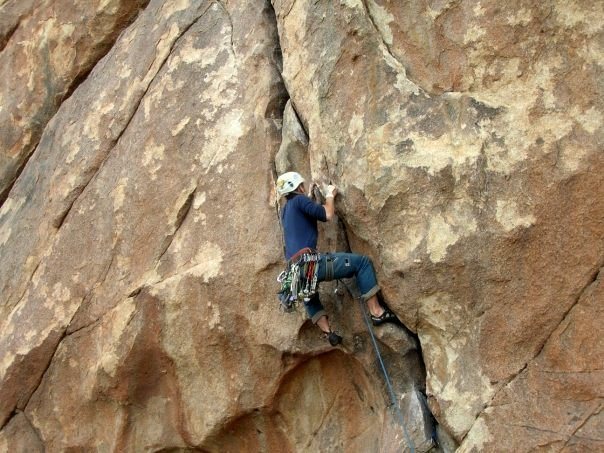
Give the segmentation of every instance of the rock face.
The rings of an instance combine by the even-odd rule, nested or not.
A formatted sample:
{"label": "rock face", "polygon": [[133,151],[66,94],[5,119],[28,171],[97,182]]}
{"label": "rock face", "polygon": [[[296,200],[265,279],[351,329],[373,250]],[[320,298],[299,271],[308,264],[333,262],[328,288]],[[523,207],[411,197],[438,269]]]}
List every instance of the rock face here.
{"label": "rock face", "polygon": [[30,0],[6,0],[0,7],[0,77],[3,83],[0,89],[0,200],[4,201],[19,172],[38,143],[44,127],[56,112],[63,101],[111,46],[117,36],[148,0],[89,0],[76,2],[60,0],[34,2]]}
{"label": "rock face", "polygon": [[284,0],[243,2],[188,0],[41,2],[0,0],[0,270],[0,451],[398,451],[409,448],[385,387],[358,304],[348,295],[334,295],[335,283],[322,284],[322,296],[332,320],[346,341],[333,350],[303,316],[278,311],[275,278],[283,266],[274,184],[275,173],[295,169],[321,184],[336,183],[338,220],[322,227],[322,250],[352,250],[372,257],[386,301],[411,331],[390,326],[377,329],[378,342],[416,452],[430,450],[432,433],[438,433],[440,451],[593,451],[603,449],[604,345],[601,337],[604,253],[603,8],[598,2],[512,2],[347,0],[324,2]]}

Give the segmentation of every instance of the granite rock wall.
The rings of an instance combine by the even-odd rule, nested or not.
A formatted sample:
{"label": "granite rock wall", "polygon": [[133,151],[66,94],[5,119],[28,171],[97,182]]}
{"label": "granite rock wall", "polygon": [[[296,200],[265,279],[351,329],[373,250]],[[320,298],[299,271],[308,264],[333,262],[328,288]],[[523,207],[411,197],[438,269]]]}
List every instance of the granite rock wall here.
{"label": "granite rock wall", "polygon": [[322,284],[321,293],[333,324],[344,336],[344,345],[333,350],[301,313],[287,314],[278,310],[275,279],[283,265],[274,180],[280,171],[297,170],[320,185],[338,185],[337,220],[321,227],[321,250],[350,250],[371,256],[386,300],[406,326],[375,329],[415,449],[449,451],[586,451],[602,449],[602,271],[604,260],[603,6],[596,2],[407,1],[369,0],[309,1],[102,0],[81,2],[0,0],[0,451],[398,451],[409,446],[393,409],[357,301],[334,283]]}

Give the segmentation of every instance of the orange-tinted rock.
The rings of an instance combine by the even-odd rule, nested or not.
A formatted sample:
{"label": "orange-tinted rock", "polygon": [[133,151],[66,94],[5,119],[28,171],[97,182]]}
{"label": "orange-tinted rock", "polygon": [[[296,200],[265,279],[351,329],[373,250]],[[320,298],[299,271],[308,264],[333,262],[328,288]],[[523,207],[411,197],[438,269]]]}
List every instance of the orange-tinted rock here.
{"label": "orange-tinted rock", "polygon": [[[167,288],[159,303],[163,310],[170,300],[198,313],[197,324],[185,329],[171,324],[174,334],[208,333],[211,326],[218,330],[220,315],[206,304],[223,305],[215,298],[219,293],[234,321],[241,309],[245,317],[274,306],[259,306],[275,277],[267,271],[278,260],[277,229],[270,199],[272,188],[268,174],[279,134],[269,107],[281,98],[279,75],[274,67],[262,64],[273,51],[274,24],[265,10],[256,5],[232,13],[244,23],[233,32],[229,12],[217,3],[153,2],[121,36],[116,45],[48,125],[34,159],[20,177],[0,215],[2,226],[3,289],[0,384],[1,418],[4,422],[16,406],[33,415],[44,440],[62,449],[74,444],[94,445],[105,435],[113,444],[122,438],[109,428],[89,422],[90,432],[80,431],[70,424],[87,419],[84,413],[72,410],[74,404],[90,405],[90,417],[97,412],[95,392],[78,396],[56,376],[66,372],[76,382],[93,367],[99,367],[100,387],[117,385],[116,381],[105,382],[105,374],[116,376],[119,358],[141,364],[141,373],[132,370],[131,383],[98,404],[106,411],[121,411],[123,398],[154,398],[153,386],[138,381],[150,359],[146,356],[131,358],[119,340],[126,342],[132,297],[151,288]],[[74,339],[97,334],[98,328],[119,307],[130,308],[99,335],[107,354],[100,354],[85,337],[83,342],[93,348],[86,354],[76,341],[73,355],[69,347]],[[233,396],[225,391],[223,409],[192,408],[215,421],[227,417]],[[158,334],[144,331],[129,341],[143,338],[140,348],[163,364],[161,348],[143,344],[149,336]],[[268,243],[245,268],[234,264],[246,257],[253,242]],[[209,430],[215,422],[197,424],[199,416],[186,416],[194,437]],[[195,363],[194,357],[206,357],[212,367],[215,353],[195,354],[193,343],[186,364]],[[243,214],[224,227],[227,205]],[[41,379],[46,392],[24,407]],[[186,376],[206,376],[196,383],[205,388],[209,374],[182,370]],[[251,180],[259,188],[250,200],[246,191]],[[217,384],[223,380],[224,368],[215,368]],[[173,295],[183,278],[191,283]],[[233,321],[232,328],[245,333],[245,326]],[[59,401],[46,397],[67,391]],[[204,397],[193,384],[183,383],[189,389]],[[175,345],[169,354],[182,354],[180,346]],[[228,155],[238,156],[234,163],[227,160]],[[212,344],[197,337],[199,345]],[[262,150],[264,158],[249,150]],[[56,357],[45,372],[56,348]],[[262,219],[262,225],[249,219]]]}
{"label": "orange-tinted rock", "polygon": [[536,446],[545,447],[558,451],[600,451],[604,445],[602,406],[602,396],[604,392],[604,372],[601,366],[604,361],[604,341],[599,331],[604,319],[604,285],[601,269],[598,277],[584,292],[556,329],[552,333],[537,357],[508,384],[499,390],[491,403],[480,416],[461,446],[461,451],[488,450],[497,450],[499,445],[505,445],[515,451],[534,451]]}
{"label": "orange-tinted rock", "polygon": [[[340,187],[339,216],[344,220],[352,249],[372,256],[388,301],[407,325],[419,334],[424,355],[431,406],[439,422],[460,442],[492,398],[534,358],[602,264],[604,253],[604,179],[601,71],[602,50],[593,43],[601,41],[603,9],[590,2],[549,2],[529,7],[519,2],[398,2],[349,0],[340,2],[275,1],[282,49],[284,78],[294,105],[309,134],[309,163],[315,180],[330,180]],[[492,433],[503,426],[503,419],[486,420]]]}
{"label": "orange-tinted rock", "polygon": [[[418,452],[430,449],[431,421],[420,392],[426,390],[443,449],[529,451],[542,447],[574,451],[601,449],[601,310],[604,249],[604,171],[601,74],[603,9],[596,2],[548,2],[527,6],[521,2],[387,2],[382,0],[280,1],[222,2],[195,0],[152,0],[138,16],[133,2],[100,12],[88,7],[85,23],[63,24],[80,6],[52,15],[52,4],[5,1],[0,21],[1,58],[18,70],[26,70],[19,36],[31,29],[28,48],[45,48],[44,31],[62,31],[52,47],[59,56],[72,56],[71,39],[81,59],[60,58],[29,72],[35,88],[26,108],[38,109],[45,67],[57,81],[54,106],[39,124],[2,98],[12,142],[21,139],[33,123],[31,148],[40,140],[0,211],[0,451],[114,450],[291,451],[400,451],[404,440],[356,300],[334,293],[335,283],[322,284],[320,293],[335,328],[345,337],[343,346],[334,351],[301,313],[287,314],[278,311],[275,278],[283,267],[273,187],[275,172],[299,170],[310,180],[338,185],[338,221],[321,226],[321,250],[352,250],[372,257],[387,303],[419,338],[390,325],[376,329],[380,349]],[[27,86],[11,74],[2,78],[11,97]],[[53,17],[44,27],[36,18]]]}
{"label": "orange-tinted rock", "polygon": [[107,1],[91,0],[75,2],[64,0],[38,2],[9,0],[0,6],[0,78],[3,82],[0,88],[0,203],[4,201],[16,178],[37,145],[47,123],[57,111],[62,102],[77,86],[97,62],[111,47],[120,32],[149,0],[113,0]]}

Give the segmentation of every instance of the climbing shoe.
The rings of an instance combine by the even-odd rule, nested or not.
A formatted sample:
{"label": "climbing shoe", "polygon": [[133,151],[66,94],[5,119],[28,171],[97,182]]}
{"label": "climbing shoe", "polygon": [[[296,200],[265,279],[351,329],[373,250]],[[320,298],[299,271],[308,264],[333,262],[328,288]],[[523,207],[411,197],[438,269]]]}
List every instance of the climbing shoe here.
{"label": "climbing shoe", "polygon": [[400,324],[400,322],[394,313],[388,308],[384,308],[384,311],[382,315],[378,316],[371,315],[372,325],[377,326],[387,323]]}
{"label": "climbing shoe", "polygon": [[335,332],[331,331],[328,333],[324,333],[325,339],[326,337],[331,346],[336,346],[341,343],[342,343],[342,337]]}

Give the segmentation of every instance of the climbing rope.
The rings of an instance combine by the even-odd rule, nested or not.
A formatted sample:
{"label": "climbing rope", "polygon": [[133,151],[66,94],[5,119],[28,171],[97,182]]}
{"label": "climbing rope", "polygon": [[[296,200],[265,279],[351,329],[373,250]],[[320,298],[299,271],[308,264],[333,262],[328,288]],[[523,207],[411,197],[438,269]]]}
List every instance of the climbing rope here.
{"label": "climbing rope", "polygon": [[[357,297],[362,315],[370,335],[375,352],[379,362],[380,366],[388,391],[392,406],[394,407],[399,419],[400,424],[402,428],[405,440],[409,449],[410,453],[415,453],[415,445],[411,438],[407,429],[403,414],[398,403],[397,398],[392,386],[391,381],[384,362],[376,339],[372,328],[364,305],[361,297]],[[355,298],[353,293],[346,283],[343,283],[352,297]]]}
{"label": "climbing rope", "polygon": [[[409,449],[410,453],[415,453],[415,446],[408,432],[403,415],[397,400],[396,395],[392,387],[391,381],[382,357],[372,328],[361,297],[358,297],[360,308],[366,325],[383,374],[391,402],[394,407],[399,419],[403,432],[405,440]],[[306,268],[306,273],[302,273],[306,278],[306,284],[305,290],[307,298],[310,289],[312,288],[314,294],[316,290],[317,280],[316,268]],[[315,200],[322,200],[323,195],[317,185],[310,187],[310,192]],[[285,253],[285,244],[283,227],[281,219],[281,212],[279,208],[279,204],[277,199],[276,205],[279,222],[281,228],[283,248]],[[290,282],[287,286],[288,291],[297,294],[297,282]],[[283,272],[277,280],[282,283],[286,280]],[[354,299],[354,294],[345,282],[344,285]],[[293,286],[294,291],[291,291],[289,284]],[[311,267],[317,263],[312,262]],[[341,280],[337,280],[338,285]],[[291,299],[290,295],[287,299]]]}

